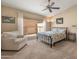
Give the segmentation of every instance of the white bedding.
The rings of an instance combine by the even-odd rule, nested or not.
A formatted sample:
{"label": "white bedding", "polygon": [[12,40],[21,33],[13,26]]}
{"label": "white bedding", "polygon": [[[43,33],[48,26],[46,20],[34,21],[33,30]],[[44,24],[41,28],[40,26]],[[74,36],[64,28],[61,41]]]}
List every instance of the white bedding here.
{"label": "white bedding", "polygon": [[53,41],[53,43],[63,39],[66,38],[66,29],[55,28],[50,31],[45,32],[41,32],[37,34],[38,36],[38,40],[42,40],[46,41],[48,39],[44,37],[50,36],[51,36],[51,37]]}

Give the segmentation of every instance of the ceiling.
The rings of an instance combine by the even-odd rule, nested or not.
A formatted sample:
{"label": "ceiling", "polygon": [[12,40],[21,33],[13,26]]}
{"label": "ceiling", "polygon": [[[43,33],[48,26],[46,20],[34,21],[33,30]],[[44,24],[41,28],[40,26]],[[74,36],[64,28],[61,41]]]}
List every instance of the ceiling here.
{"label": "ceiling", "polygon": [[31,12],[36,13],[41,15],[46,16],[52,15],[53,16],[63,11],[64,10],[65,10],[70,7],[77,4],[76,0],[51,0],[51,2],[55,2],[56,3],[52,6],[61,7],[59,8],[61,9],[57,10],[52,9],[53,12],[51,14],[48,10],[42,11],[48,3],[48,0],[3,0],[1,1],[2,5],[6,5],[10,7],[16,8],[22,10]]}

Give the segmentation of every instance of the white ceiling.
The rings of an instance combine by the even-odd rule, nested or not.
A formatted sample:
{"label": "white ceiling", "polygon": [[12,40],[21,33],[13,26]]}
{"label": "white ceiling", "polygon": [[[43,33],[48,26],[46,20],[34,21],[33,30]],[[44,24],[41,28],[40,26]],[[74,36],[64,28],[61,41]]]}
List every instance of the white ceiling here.
{"label": "white ceiling", "polygon": [[26,11],[27,11],[35,13],[46,16],[51,15],[52,15],[52,16],[57,14],[64,10],[65,10],[70,7],[74,5],[76,5],[77,1],[76,3],[76,0],[51,0],[52,3],[52,1],[56,3],[52,6],[60,7],[60,9],[58,10],[54,10],[52,9],[53,12],[51,14],[48,10],[42,11],[48,3],[47,1],[49,0],[2,0],[1,3],[2,1],[2,5],[6,5],[12,7]]}

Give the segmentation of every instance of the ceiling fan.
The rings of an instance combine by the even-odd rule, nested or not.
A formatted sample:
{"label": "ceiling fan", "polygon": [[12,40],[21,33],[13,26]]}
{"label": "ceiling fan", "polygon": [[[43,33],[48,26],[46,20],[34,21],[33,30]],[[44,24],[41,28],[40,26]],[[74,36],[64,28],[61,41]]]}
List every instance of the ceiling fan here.
{"label": "ceiling fan", "polygon": [[48,9],[51,14],[52,10],[53,9],[61,9],[58,7],[51,7],[56,3],[54,2],[50,3],[50,0],[48,0],[48,4],[45,9],[41,10],[44,11]]}

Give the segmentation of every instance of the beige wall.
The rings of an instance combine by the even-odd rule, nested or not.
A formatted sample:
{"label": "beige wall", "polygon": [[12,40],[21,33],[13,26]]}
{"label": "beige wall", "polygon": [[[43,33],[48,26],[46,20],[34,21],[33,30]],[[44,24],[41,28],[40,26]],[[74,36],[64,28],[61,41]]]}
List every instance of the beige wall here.
{"label": "beige wall", "polygon": [[[1,10],[3,10],[1,12],[2,16],[9,16],[17,18],[14,20],[16,20],[15,24],[7,23],[1,23],[1,28],[2,32],[9,31],[13,31],[21,29],[20,28],[20,26],[18,26],[18,22],[19,18],[22,18],[20,17],[19,17],[19,13],[23,13],[23,17],[29,18],[37,20],[42,20],[43,18],[43,16],[37,14],[24,11],[13,8],[5,6],[1,6]],[[19,28],[18,29],[18,27],[19,27]]]}
{"label": "beige wall", "polygon": [[[78,26],[77,25],[77,9],[76,5],[68,9],[57,15],[52,18],[52,27],[68,27],[69,31],[76,32],[76,27],[71,27],[74,25]],[[58,24],[57,26],[56,22],[56,18],[61,18],[59,17],[63,17],[63,24]]]}
{"label": "beige wall", "polygon": [[17,13],[15,9],[3,6],[1,8],[2,12],[1,10],[1,16],[6,16],[15,17],[15,23],[14,24],[12,23],[1,23],[1,30],[2,32],[7,31],[12,31],[17,30]]}

